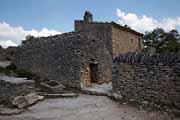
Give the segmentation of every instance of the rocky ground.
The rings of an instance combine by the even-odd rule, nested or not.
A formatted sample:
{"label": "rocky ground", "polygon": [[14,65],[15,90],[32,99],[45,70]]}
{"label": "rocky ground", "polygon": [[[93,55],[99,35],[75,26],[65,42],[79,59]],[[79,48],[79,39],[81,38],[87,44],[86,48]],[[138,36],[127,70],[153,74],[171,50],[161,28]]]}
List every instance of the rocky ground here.
{"label": "rocky ground", "polygon": [[[172,117],[166,113],[154,112],[148,112],[142,109],[130,106],[126,104],[119,104],[119,103],[112,100],[107,97],[112,90],[112,86],[110,82],[109,84],[103,84],[101,85],[95,84],[91,86],[87,87],[83,86],[82,92],[86,94],[93,94],[91,95],[87,95],[81,94],[79,97],[78,95],[71,93],[67,94],[57,94],[55,93],[61,91],[58,87],[51,87],[50,91],[56,94],[42,94],[44,95],[42,96],[54,98],[55,99],[46,99],[43,101],[41,101],[34,105],[29,107],[26,109],[12,109],[6,108],[5,110],[0,104],[0,111],[5,113],[20,113],[22,114],[12,115],[0,115],[0,120],[180,120],[180,119],[172,119]],[[10,77],[14,80],[12,81],[8,76],[4,77],[4,75],[0,73],[1,79],[12,82],[15,81],[15,82],[24,80],[24,78],[18,78]],[[10,63],[9,61],[3,61],[5,62],[0,62],[0,67],[4,68],[11,64]],[[32,104],[32,100],[34,100],[35,99],[30,99],[30,105]],[[65,98],[61,98],[59,97],[64,97],[64,95],[67,97]],[[119,96],[114,96],[115,98],[119,98]],[[46,87],[48,86],[43,86]],[[95,96],[98,95],[100,96]]]}
{"label": "rocky ground", "polygon": [[106,95],[112,92],[112,82],[108,82],[110,83],[98,84],[93,84],[90,86],[82,86],[82,91],[84,91],[86,93],[90,92],[93,93],[93,92],[99,94]]}
{"label": "rocky ground", "polygon": [[[102,96],[81,95],[79,97],[73,98],[63,98],[51,99],[47,99],[35,105],[30,107],[24,112],[22,114],[9,116],[0,116],[0,120],[173,120],[169,115],[157,112],[145,112],[147,111],[137,109],[137,108],[126,105],[121,105],[111,100],[106,97]],[[178,119],[173,119],[176,120],[180,120]]]}

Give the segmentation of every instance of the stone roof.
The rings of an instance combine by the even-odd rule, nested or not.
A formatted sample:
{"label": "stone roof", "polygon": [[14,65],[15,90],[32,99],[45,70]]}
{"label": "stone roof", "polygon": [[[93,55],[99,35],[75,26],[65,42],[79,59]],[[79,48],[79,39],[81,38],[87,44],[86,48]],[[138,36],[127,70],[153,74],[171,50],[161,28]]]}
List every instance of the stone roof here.
{"label": "stone roof", "polygon": [[110,24],[115,27],[121,29],[121,30],[129,32],[140,36],[143,36],[143,34],[134,30],[129,27],[121,26],[121,25],[116,23],[112,21]]}
{"label": "stone roof", "polygon": [[7,83],[15,84],[19,84],[30,83],[34,83],[34,81],[32,80],[28,80],[25,78],[20,78],[14,77],[4,76],[6,75],[2,76],[1,74],[0,79],[0,81],[9,82]]}
{"label": "stone roof", "polygon": [[150,55],[152,54],[143,53],[133,52],[128,52],[130,53],[122,54],[121,54],[112,61],[115,63],[135,63],[150,64],[166,63],[180,63],[180,55],[175,53],[166,53],[158,54],[154,54]]}
{"label": "stone roof", "polygon": [[[104,24],[108,25],[108,24],[112,26],[122,30],[125,31],[135,34],[139,36],[143,36],[144,34],[136,31],[127,26],[128,27],[124,26],[123,26],[119,24],[118,24],[115,22],[114,21],[110,22],[100,22],[95,21],[91,22],[88,22],[88,24]],[[75,21],[80,22],[84,22],[86,21],[80,20],[76,20]]]}

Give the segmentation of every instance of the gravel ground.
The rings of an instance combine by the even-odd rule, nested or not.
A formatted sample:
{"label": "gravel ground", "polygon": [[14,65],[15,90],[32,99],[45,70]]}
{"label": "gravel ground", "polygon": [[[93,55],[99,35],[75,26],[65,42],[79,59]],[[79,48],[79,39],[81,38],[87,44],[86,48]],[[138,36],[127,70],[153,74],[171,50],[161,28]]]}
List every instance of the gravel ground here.
{"label": "gravel ground", "polygon": [[75,98],[65,98],[51,99],[47,99],[35,105],[30,107],[23,113],[18,115],[6,116],[0,116],[0,120],[172,120],[167,116],[169,115],[163,115],[159,113],[154,112],[148,113],[145,111],[136,109],[136,108],[125,105],[120,105],[117,103],[111,100],[106,97],[100,96],[80,95],[79,97]]}

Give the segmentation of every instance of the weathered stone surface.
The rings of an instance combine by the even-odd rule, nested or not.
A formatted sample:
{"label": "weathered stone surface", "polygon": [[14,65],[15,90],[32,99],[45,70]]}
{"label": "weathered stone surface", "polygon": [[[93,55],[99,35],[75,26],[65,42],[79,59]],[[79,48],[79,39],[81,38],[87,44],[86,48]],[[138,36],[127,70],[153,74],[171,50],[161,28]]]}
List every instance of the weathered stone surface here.
{"label": "weathered stone surface", "polygon": [[108,94],[110,94],[112,90],[112,84],[110,81],[109,83],[97,84],[93,84],[90,86],[83,86],[81,90],[82,93],[90,95],[104,96],[108,96]]}
{"label": "weathered stone surface", "polygon": [[0,67],[5,68],[11,64],[11,61],[0,61]]}
{"label": "weathered stone surface", "polygon": [[20,109],[27,107],[29,104],[27,100],[24,96],[19,96],[15,97],[12,101],[12,105],[15,106]]}
{"label": "weathered stone surface", "polygon": [[120,100],[124,97],[122,95],[114,93],[112,93],[107,96],[113,98],[117,100]]}
{"label": "weathered stone surface", "polygon": [[9,76],[0,76],[0,97],[8,100],[9,99],[17,96],[21,96],[31,93],[35,91],[35,86],[34,81],[25,79],[26,78],[7,77]]}
{"label": "weathered stone surface", "polygon": [[[180,54],[173,53],[169,53],[155,54],[144,53],[134,52],[129,52],[125,54],[121,54],[114,59],[113,62],[116,63],[132,63],[147,64],[151,65],[152,63],[152,67],[154,64],[163,64],[168,63],[166,64],[176,63],[180,63]],[[179,68],[178,69],[179,71]]]}
{"label": "weathered stone surface", "polygon": [[44,97],[36,94],[37,93],[32,93],[28,94],[24,96],[26,100],[27,100],[29,105],[35,104],[36,102],[44,99]]}
{"label": "weathered stone surface", "polygon": [[19,96],[15,97],[12,101],[12,105],[15,106],[20,109],[25,108],[31,105],[36,103],[40,100],[43,100],[45,98],[42,96],[36,95],[36,93],[32,93],[28,94],[24,96]]}
{"label": "weathered stone surface", "polygon": [[127,26],[122,26],[114,22],[97,22],[92,20],[92,14],[90,13],[85,12],[85,15],[84,20],[75,20],[74,27],[75,25],[75,31],[78,31],[87,32],[92,35],[98,38],[105,43],[106,47],[113,58],[120,54],[121,53],[134,52],[141,51],[143,48],[142,34],[133,30]]}
{"label": "weathered stone surface", "polygon": [[112,60],[110,55],[103,42],[100,40],[86,33],[78,32],[72,32],[70,33],[66,33],[59,35],[47,37],[36,38],[28,41],[24,41],[22,45],[18,50],[14,62],[17,67],[23,69],[30,71],[44,78],[51,80],[56,80],[65,85],[78,88],[81,88],[81,82],[86,84],[90,83],[90,75],[85,73],[90,73],[89,68],[88,70],[90,64],[97,64],[97,72],[96,76],[97,82],[102,82],[111,81],[111,66]]}
{"label": "weathered stone surface", "polygon": [[65,88],[66,87],[59,82],[54,80],[50,80],[52,81],[44,82],[46,83],[43,82],[40,84],[42,89],[47,92],[52,93],[63,93]]}
{"label": "weathered stone surface", "polygon": [[18,109],[12,108],[0,107],[0,115],[10,115],[19,114],[23,112],[25,110],[23,109]]}
{"label": "weathered stone surface", "polygon": [[179,55],[171,54],[154,55],[152,56],[146,54],[138,53],[127,53],[129,54],[121,55],[115,59],[113,63],[112,74],[112,83],[114,92],[118,93],[124,97],[129,99],[134,98],[141,100],[149,101],[153,101],[154,103],[159,104],[171,106],[175,107],[180,108],[180,81],[179,77],[180,73],[180,66]]}
{"label": "weathered stone surface", "polygon": [[72,93],[65,93],[61,94],[46,94],[42,95],[45,96],[47,98],[67,98],[78,97],[79,95],[80,94]]}

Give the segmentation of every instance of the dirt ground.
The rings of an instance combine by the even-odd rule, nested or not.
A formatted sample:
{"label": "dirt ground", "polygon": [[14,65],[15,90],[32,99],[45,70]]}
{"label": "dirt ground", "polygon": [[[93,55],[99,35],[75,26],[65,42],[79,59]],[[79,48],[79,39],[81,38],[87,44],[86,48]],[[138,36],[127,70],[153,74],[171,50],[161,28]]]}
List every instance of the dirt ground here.
{"label": "dirt ground", "polygon": [[47,99],[35,105],[30,107],[24,112],[22,114],[9,116],[0,116],[0,120],[171,120],[169,116],[154,112],[149,113],[143,110],[139,110],[136,108],[126,105],[121,105],[111,100],[106,97],[100,96],[80,95],[79,97],[75,98],[65,98],[51,99]]}

